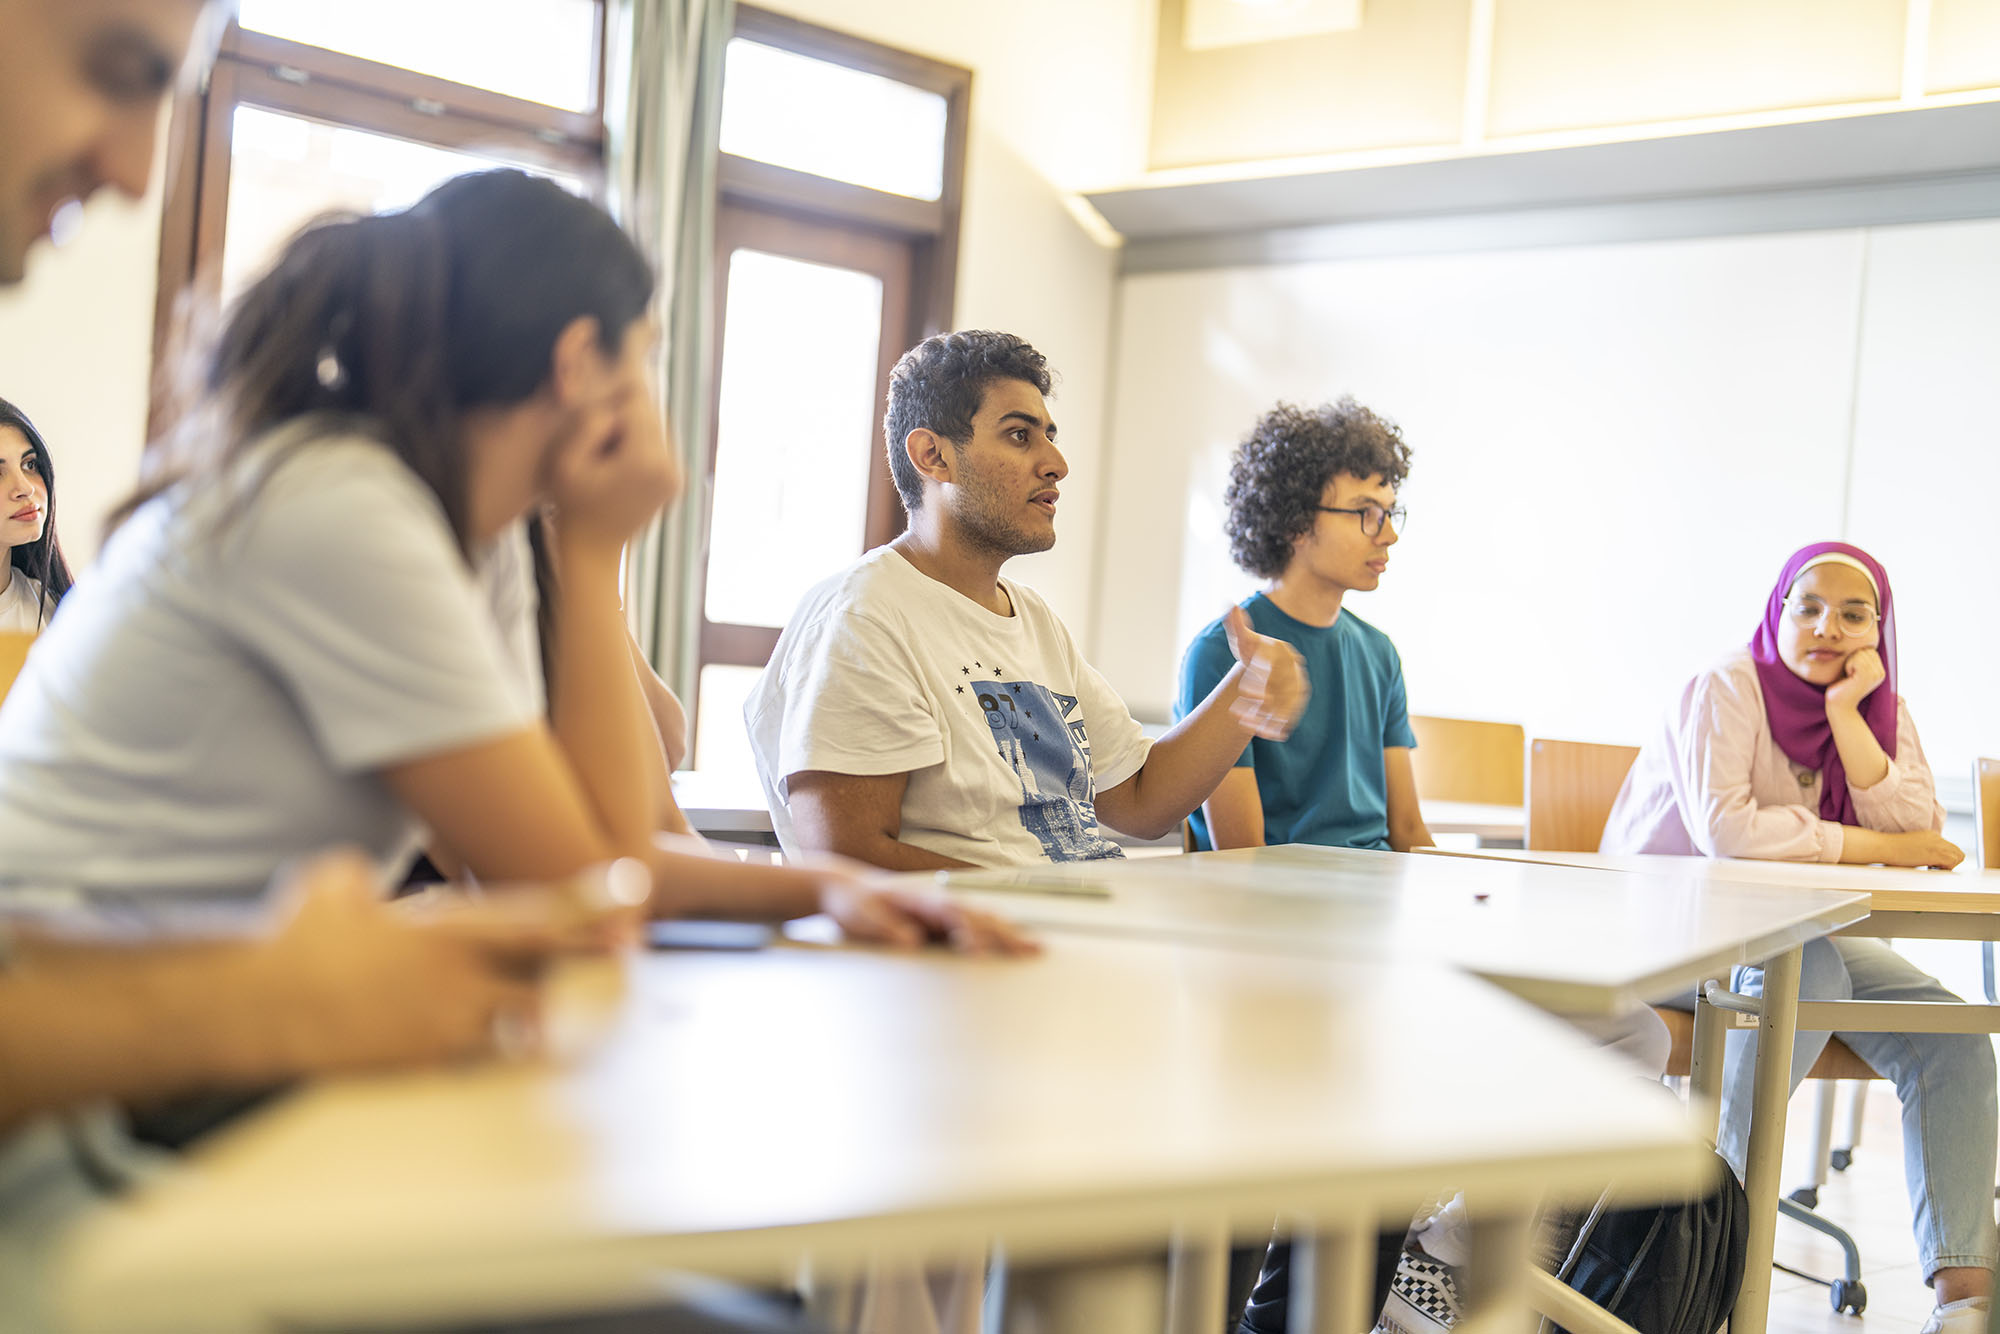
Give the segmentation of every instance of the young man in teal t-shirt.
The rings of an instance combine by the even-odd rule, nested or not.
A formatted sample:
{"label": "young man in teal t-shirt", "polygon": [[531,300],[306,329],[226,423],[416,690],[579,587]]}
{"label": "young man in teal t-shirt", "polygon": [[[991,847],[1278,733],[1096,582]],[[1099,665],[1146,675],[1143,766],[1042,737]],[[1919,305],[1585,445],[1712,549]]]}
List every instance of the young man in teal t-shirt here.
{"label": "young man in teal t-shirt", "polygon": [[[1405,518],[1396,496],[1409,471],[1410,452],[1397,427],[1348,398],[1309,410],[1282,403],[1265,414],[1235,452],[1226,499],[1232,554],[1239,566],[1268,583],[1241,604],[1256,632],[1294,645],[1304,661],[1311,688],[1309,703],[1286,740],[1253,740],[1192,821],[1200,847],[1223,848],[1299,843],[1408,852],[1434,843],[1422,819],[1410,753],[1413,748],[1400,659],[1390,639],[1344,606],[1346,595],[1378,588]],[[1406,1249],[1401,1236],[1385,1232],[1378,1243],[1378,1283],[1388,1287],[1374,1334],[1444,1334],[1459,1316],[1458,1278],[1473,1245],[1462,1196],[1455,1196],[1413,1231]],[[1619,1015],[1570,1019],[1588,1034],[1633,1059],[1648,1078],[1657,1079],[1667,1057],[1667,1030],[1649,1008],[1638,1006]],[[1220,619],[1196,636],[1183,660],[1176,713],[1201,700],[1232,663]],[[1289,1248],[1273,1245],[1238,1334],[1276,1334],[1285,1324],[1289,1277]]]}
{"label": "young man in teal t-shirt", "polygon": [[[1226,497],[1232,554],[1239,566],[1269,582],[1241,604],[1257,632],[1292,643],[1304,658],[1313,691],[1306,711],[1285,741],[1254,740],[1191,822],[1202,849],[1296,843],[1406,851],[1434,843],[1420,814],[1410,755],[1413,746],[1399,656],[1388,637],[1343,607],[1345,595],[1378,587],[1404,519],[1395,497],[1409,469],[1410,451],[1396,426],[1345,398],[1311,410],[1282,403],[1264,415],[1236,452]],[[1197,635],[1183,658],[1175,716],[1202,700],[1234,663],[1220,618]]]}
{"label": "young man in teal t-shirt", "polygon": [[[1312,687],[1307,708],[1284,741],[1253,740],[1192,820],[1197,846],[1210,849],[1295,843],[1406,851],[1433,843],[1421,817],[1410,758],[1413,745],[1399,656],[1389,638],[1342,606],[1347,593],[1377,588],[1404,518],[1395,501],[1411,457],[1398,428],[1349,399],[1311,409],[1281,403],[1263,416],[1235,452],[1226,498],[1232,555],[1240,567],[1268,582],[1241,605],[1258,633],[1288,642],[1300,652]],[[1378,1334],[1442,1334],[1458,1317],[1457,1268],[1465,1262],[1461,1203],[1455,1200],[1425,1231],[1446,1236],[1443,1257],[1405,1248],[1402,1231],[1382,1233],[1377,1250]],[[1237,1334],[1278,1334],[1287,1324],[1290,1246],[1279,1241],[1270,1250]],[[1175,717],[1203,698],[1233,663],[1222,618],[1198,634],[1183,657]]]}

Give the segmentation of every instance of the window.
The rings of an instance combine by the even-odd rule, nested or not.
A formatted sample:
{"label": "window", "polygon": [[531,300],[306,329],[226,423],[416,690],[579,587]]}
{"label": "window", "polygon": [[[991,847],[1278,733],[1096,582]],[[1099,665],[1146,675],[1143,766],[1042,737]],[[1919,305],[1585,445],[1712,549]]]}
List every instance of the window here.
{"label": "window", "polygon": [[747,773],[751,764],[740,708],[800,596],[815,583],[901,531],[903,516],[884,457],[880,427],[887,376],[897,357],[921,338],[950,326],[970,78],[967,71],[740,5],[725,70],[715,270],[717,359],[701,601],[693,763],[704,770]]}
{"label": "window", "polygon": [[415,5],[398,0],[238,0],[238,22],[245,29],[553,107],[588,113],[597,107],[597,75],[601,0],[427,0]]}
{"label": "window", "polygon": [[[155,348],[164,348],[184,291],[204,305],[226,301],[263,270],[281,246],[309,220],[335,210],[369,212],[406,206],[449,176],[498,164],[546,173],[583,194],[602,193],[604,131],[602,115],[604,0],[430,0],[414,7],[401,0],[242,0],[206,86],[176,106],[162,242]],[[156,402],[155,434],[163,424]]]}
{"label": "window", "polygon": [[937,201],[943,193],[949,99],[934,91],[739,36],[728,45],[720,148],[727,154],[926,201]]}

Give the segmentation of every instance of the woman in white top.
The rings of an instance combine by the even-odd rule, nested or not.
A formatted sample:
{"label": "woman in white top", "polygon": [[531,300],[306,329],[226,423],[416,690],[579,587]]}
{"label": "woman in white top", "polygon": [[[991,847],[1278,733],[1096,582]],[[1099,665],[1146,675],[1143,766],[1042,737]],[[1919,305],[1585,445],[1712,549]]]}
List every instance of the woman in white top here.
{"label": "woman in white top", "polygon": [[14,404],[0,398],[0,538],[10,550],[9,581],[0,592],[0,631],[37,634],[73,582],[59,543],[55,521],[54,467],[47,445],[32,421]]}
{"label": "woman in white top", "polygon": [[[425,838],[481,881],[552,880],[619,856],[643,857],[654,871],[656,913],[783,917],[824,910],[863,937],[913,945],[934,934],[969,948],[1018,946],[1006,928],[932,897],[869,888],[844,870],[765,867],[659,850],[652,839],[667,777],[618,604],[623,546],[682,486],[650,388],[652,272],[606,214],[541,177],[493,170],[453,179],[403,213],[323,223],[302,233],[232,309],[205,373],[206,400],[111,536],[91,574],[44,636],[0,713],[0,839],[11,875],[111,892],[258,893],[281,865],[330,844],[358,845],[393,876]],[[557,517],[551,557],[562,600],[544,701],[523,517],[543,506]]]}
{"label": "woman in white top", "polygon": [[[1844,543],[1826,542],[1803,547],[1785,563],[1751,642],[1692,680],[1635,763],[1607,823],[1601,850],[1951,868],[1963,854],[1942,836],[1944,817],[1910,711],[1899,695],[1895,601],[1886,572],[1867,552]],[[1934,1286],[1937,1305],[1926,1334],[1985,1331],[1994,1257],[1993,1181],[1996,1157],[1996,1068],[1992,1045],[1984,1035],[1840,1032],[1836,1034],[1877,1072],[1895,1083],[1902,1103],[1906,1175],[1924,1278]],[[1802,952],[1801,999],[1946,1002],[1959,999],[1880,940],[1841,937],[1814,940]],[[1747,1140],[1755,1033],[1731,1033],[1724,1070],[1721,1149],[1741,1171]],[[1791,1078],[1796,1088],[1828,1039],[1827,1033],[1799,1032]],[[1761,993],[1762,969],[1744,968],[1734,979],[1738,991]]]}

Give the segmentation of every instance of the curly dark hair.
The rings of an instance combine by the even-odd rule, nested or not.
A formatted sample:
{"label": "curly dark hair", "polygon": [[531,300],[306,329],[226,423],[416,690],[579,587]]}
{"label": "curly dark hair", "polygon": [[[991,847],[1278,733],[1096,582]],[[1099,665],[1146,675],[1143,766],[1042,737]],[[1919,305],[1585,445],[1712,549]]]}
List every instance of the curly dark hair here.
{"label": "curly dark hair", "polygon": [[911,430],[926,428],[960,445],[968,443],[986,387],[994,381],[1012,379],[1029,383],[1045,396],[1051,394],[1053,379],[1044,356],[1025,340],[1011,334],[976,330],[934,334],[901,356],[890,375],[884,423],[886,451],[892,477],[907,512],[914,513],[922,504],[922,477],[909,459],[904,445]]}
{"label": "curly dark hair", "polygon": [[1390,488],[1399,488],[1409,472],[1411,453],[1398,426],[1345,396],[1334,403],[1308,409],[1282,402],[1263,415],[1235,451],[1225,499],[1228,509],[1226,527],[1234,560],[1245,572],[1271,579],[1281,574],[1291,560],[1296,541],[1314,526],[1326,486],[1337,473],[1366,478],[1379,474]]}

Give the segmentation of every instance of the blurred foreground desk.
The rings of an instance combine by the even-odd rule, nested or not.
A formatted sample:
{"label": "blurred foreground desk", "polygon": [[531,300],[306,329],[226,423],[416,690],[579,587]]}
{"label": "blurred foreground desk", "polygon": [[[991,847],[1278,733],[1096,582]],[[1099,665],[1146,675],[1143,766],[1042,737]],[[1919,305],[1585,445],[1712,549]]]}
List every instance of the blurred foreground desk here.
{"label": "blurred foreground desk", "polygon": [[[1442,962],[1463,969],[1549,1010],[1581,1016],[1606,1014],[1674,997],[1712,978],[1727,981],[1736,963],[1765,963],[1768,1005],[1764,1016],[1747,1188],[1751,1207],[1748,1269],[1731,1327],[1738,1334],[1763,1334],[1767,1312],[1801,947],[1867,917],[1870,897],[1850,889],[1747,883],[1695,874],[1547,864],[1509,853],[1423,856],[1293,845],[1146,861],[947,874],[942,882],[997,911],[1048,930],[1183,941],[1293,955]],[[1693,1087],[1711,1101],[1720,1087],[1723,1025],[1709,1005],[1698,1004]]]}
{"label": "blurred foreground desk", "polygon": [[[1318,1330],[1364,1330],[1366,1267],[1378,1221],[1402,1218],[1444,1184],[1460,1185],[1502,1220],[1548,1197],[1584,1202],[1612,1179],[1634,1200],[1689,1191],[1708,1158],[1677,1107],[1552,1020],[1468,977],[1408,965],[1057,936],[1042,959],[1022,963],[791,946],[758,953],[649,955],[638,960],[605,1039],[570,1068],[501,1068],[318,1084],[245,1123],[175,1173],[80,1228],[61,1272],[67,1307],[87,1331],[236,1331],[601,1307],[656,1293],[664,1271],[699,1271],[765,1283],[790,1281],[808,1258],[817,1274],[855,1274],[872,1258],[951,1259],[998,1242],[1015,1265],[1160,1249],[1171,1238],[1264,1237],[1276,1216],[1313,1229],[1321,1278]],[[1437,1096],[1436,1048],[1411,1032],[1452,1033],[1452,1086],[1479,1096]],[[1175,1322],[1207,1334],[1220,1318],[1220,1290],[1199,1291]]]}

